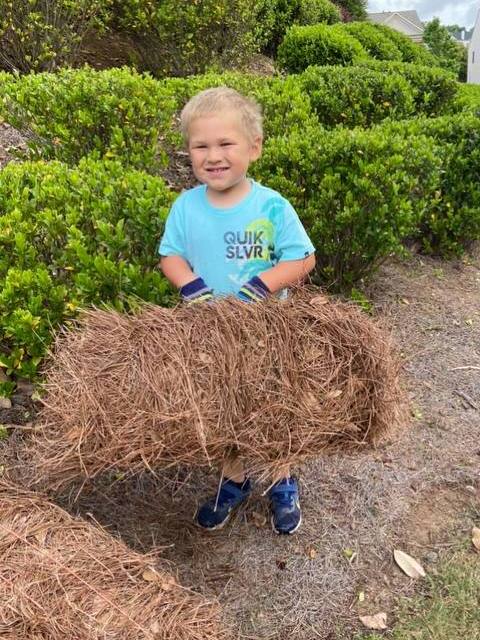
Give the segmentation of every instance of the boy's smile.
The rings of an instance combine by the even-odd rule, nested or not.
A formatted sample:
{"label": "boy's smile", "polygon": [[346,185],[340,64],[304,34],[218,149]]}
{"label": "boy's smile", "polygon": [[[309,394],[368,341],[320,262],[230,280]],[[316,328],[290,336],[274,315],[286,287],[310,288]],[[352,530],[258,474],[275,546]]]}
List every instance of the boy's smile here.
{"label": "boy's smile", "polygon": [[250,191],[250,185],[246,177],[249,165],[260,156],[262,141],[260,137],[250,140],[248,136],[244,131],[238,115],[234,111],[228,110],[214,114],[196,117],[191,123],[189,129],[189,150],[193,171],[197,179],[202,183],[207,185],[207,192],[209,199],[214,205],[222,207],[231,207],[238,203]]}

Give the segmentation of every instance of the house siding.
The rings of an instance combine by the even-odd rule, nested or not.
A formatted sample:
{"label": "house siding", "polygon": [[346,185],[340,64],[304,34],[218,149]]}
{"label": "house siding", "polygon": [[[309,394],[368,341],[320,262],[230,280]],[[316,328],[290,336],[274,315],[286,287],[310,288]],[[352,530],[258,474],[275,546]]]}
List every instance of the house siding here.
{"label": "house siding", "polygon": [[367,20],[373,23],[383,24],[402,33],[407,36],[412,40],[419,43],[423,43],[423,35],[424,27],[420,20],[416,11],[409,11],[403,12],[387,12],[367,14]]}
{"label": "house siding", "polygon": [[476,84],[480,84],[480,10],[479,10],[474,30],[468,51],[468,67],[467,82]]}

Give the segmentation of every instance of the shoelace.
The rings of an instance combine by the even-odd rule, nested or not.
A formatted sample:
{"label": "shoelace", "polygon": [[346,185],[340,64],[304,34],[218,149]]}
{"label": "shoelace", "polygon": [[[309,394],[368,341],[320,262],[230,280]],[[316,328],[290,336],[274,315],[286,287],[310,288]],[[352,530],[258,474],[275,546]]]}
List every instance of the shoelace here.
{"label": "shoelace", "polygon": [[278,504],[282,506],[286,506],[290,507],[293,506],[294,500],[294,494],[293,494],[289,492],[280,492],[282,493],[277,493],[273,496],[273,500]]}

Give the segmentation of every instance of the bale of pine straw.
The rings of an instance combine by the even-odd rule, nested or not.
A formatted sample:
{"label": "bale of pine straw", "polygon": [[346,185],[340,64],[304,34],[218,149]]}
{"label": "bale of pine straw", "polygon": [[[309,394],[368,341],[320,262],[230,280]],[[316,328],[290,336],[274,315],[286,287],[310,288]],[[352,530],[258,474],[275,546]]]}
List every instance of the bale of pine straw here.
{"label": "bale of pine straw", "polygon": [[220,624],[218,606],[178,584],[173,576],[155,568],[155,556],[136,553],[98,527],[74,518],[39,495],[22,490],[11,483],[0,481],[0,637],[5,640],[222,640],[227,637]]}
{"label": "bale of pine straw", "polygon": [[132,316],[104,310],[88,310],[74,328],[62,332],[57,339],[46,375],[44,404],[30,450],[41,477],[54,489],[78,477],[91,477],[112,467],[135,472],[149,468],[181,464],[195,466],[218,465],[232,452],[244,459],[251,473],[270,475],[285,467],[323,453],[374,446],[404,423],[405,403],[399,379],[400,363],[388,333],[355,305],[333,301],[311,290],[301,289],[285,301],[272,298],[261,304],[247,304],[231,298],[208,304],[167,308],[147,306]]}

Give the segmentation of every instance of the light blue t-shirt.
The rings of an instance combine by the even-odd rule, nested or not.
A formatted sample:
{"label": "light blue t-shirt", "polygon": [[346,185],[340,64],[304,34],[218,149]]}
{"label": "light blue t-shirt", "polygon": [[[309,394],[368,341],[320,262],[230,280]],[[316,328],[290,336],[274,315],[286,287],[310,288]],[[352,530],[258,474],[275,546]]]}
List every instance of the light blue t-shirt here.
{"label": "light blue t-shirt", "polygon": [[251,181],[251,190],[243,200],[233,207],[225,209],[213,207],[208,201],[205,184],[182,193],[174,203],[168,216],[158,252],[162,256],[179,255],[187,261],[196,275],[201,277],[217,296],[235,294],[250,279],[282,261],[303,259],[314,252],[314,247],[291,204],[276,191]]}

